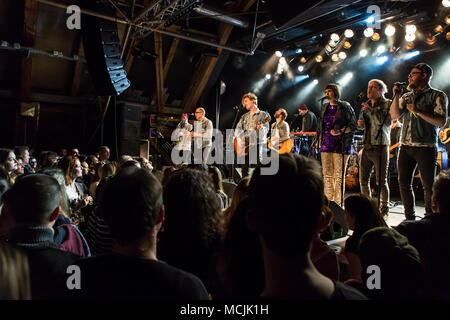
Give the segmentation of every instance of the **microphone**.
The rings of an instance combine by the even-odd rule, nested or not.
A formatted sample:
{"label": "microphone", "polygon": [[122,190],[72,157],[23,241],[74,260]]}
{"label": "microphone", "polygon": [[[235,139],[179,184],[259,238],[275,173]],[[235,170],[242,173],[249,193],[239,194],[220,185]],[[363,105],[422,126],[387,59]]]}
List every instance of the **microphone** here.
{"label": "microphone", "polygon": [[319,99],[318,100],[318,101],[322,101],[328,98],[325,96]]}
{"label": "microphone", "polygon": [[409,85],[405,82],[396,82],[395,81],[394,86],[398,86],[403,87],[401,86],[405,86]]}

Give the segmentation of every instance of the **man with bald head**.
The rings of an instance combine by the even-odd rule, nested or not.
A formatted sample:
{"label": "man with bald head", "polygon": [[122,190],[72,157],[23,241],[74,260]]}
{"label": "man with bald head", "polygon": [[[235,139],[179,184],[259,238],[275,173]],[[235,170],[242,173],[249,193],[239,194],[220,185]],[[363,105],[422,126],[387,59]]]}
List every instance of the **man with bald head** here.
{"label": "man with bald head", "polygon": [[66,268],[79,257],[69,252],[60,250],[54,240],[54,232],[52,228],[58,216],[62,194],[61,187],[55,178],[42,174],[31,174],[19,178],[10,190],[5,193],[2,198],[4,205],[2,209],[2,215],[7,215],[12,224],[7,237],[8,242],[20,248],[27,254],[30,267],[30,274],[32,299],[59,299],[63,297],[62,293],[65,291],[66,275]]}

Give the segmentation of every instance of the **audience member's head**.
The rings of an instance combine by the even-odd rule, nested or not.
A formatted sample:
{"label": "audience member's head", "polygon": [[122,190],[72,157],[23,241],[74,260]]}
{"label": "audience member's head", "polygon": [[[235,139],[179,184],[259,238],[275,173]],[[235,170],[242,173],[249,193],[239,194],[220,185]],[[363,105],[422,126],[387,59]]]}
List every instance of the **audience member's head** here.
{"label": "audience member's head", "polygon": [[0,148],[0,165],[3,165],[4,169],[11,175],[16,169],[17,171],[17,163],[16,156],[13,150],[5,148]]}
{"label": "audience member's head", "polygon": [[16,226],[39,226],[52,227],[58,215],[60,207],[59,207],[62,195],[62,190],[56,179],[47,175],[41,174],[30,174],[19,178],[14,185],[3,196],[4,208],[12,218]]}
{"label": "audience member's head", "polygon": [[153,170],[152,162],[147,159],[148,158],[142,157],[138,157],[136,160],[140,163],[141,167],[141,168],[145,168],[151,171]]}
{"label": "audience member's head", "polygon": [[94,169],[94,173],[93,182],[98,182],[102,179],[103,175],[102,176],[103,167],[105,164],[101,162],[99,162],[95,164]]}
{"label": "audience member's head", "polygon": [[110,151],[109,147],[105,146],[101,146],[99,149],[99,161],[105,162],[108,161],[108,160],[110,156]]}
{"label": "audience member's head", "polygon": [[40,154],[39,159],[39,163],[41,168],[45,168],[56,167],[60,158],[57,153],[56,153],[52,151],[42,151]]}
{"label": "audience member's head", "polygon": [[[2,197],[4,193],[8,190],[10,186],[8,176],[6,170],[5,171],[3,167],[0,167],[0,208],[1,210],[2,202]],[[1,211],[0,213],[1,215]]]}
{"label": "audience member's head", "polygon": [[440,173],[437,178],[433,186],[433,192],[432,199],[433,211],[438,212],[444,214],[450,214],[450,170],[445,170]]}
{"label": "audience member's head", "polygon": [[367,196],[362,194],[357,195],[351,195],[345,198],[344,202],[345,212],[345,218],[349,229],[353,230],[353,235],[361,237],[366,231],[375,227],[387,227],[386,223],[382,217],[378,209],[375,201]]}
{"label": "audience member's head", "polygon": [[241,201],[248,196],[250,177],[248,176],[241,179],[235,189],[233,193],[230,205],[228,208],[224,209],[224,214],[227,221],[229,221],[234,212]]}
{"label": "audience member's head", "polygon": [[59,213],[68,218],[71,216],[71,210],[68,198],[67,197],[67,193],[65,192],[66,188],[65,176],[62,170],[58,168],[44,168],[39,171],[39,173],[47,175],[52,177],[56,179],[58,182],[60,186],[62,191],[62,195],[60,203],[60,211]]}
{"label": "audience member's head", "polygon": [[134,166],[123,169],[112,179],[107,182],[100,198],[101,209],[106,220],[110,227],[113,238],[121,245],[127,245],[138,242],[152,233],[158,231],[164,218],[162,192],[162,187],[159,181],[147,170],[138,168]]}
{"label": "audience member's head", "polygon": [[103,179],[107,177],[111,176],[115,174],[117,170],[116,164],[112,162],[108,162],[102,166],[102,179]]}
{"label": "audience member's head", "polygon": [[82,176],[82,167],[78,157],[66,156],[59,161],[58,166],[59,168],[63,170],[67,186],[72,184],[73,181],[77,178]]}
{"label": "audience member's head", "polygon": [[120,166],[120,170],[122,170],[129,167],[133,167],[141,168],[141,167],[140,163],[137,160],[131,159],[126,161]]}
{"label": "audience member's head", "polygon": [[[260,235],[266,248],[276,255],[285,259],[293,259],[297,261],[305,261],[310,248],[311,242],[316,233],[323,206],[324,191],[322,175],[319,166],[316,161],[302,156],[291,154],[282,154],[279,159],[279,171],[273,175],[261,175],[261,167],[255,168],[250,184],[250,196],[252,207],[251,216],[257,231]],[[287,199],[295,199],[295,201],[284,201]]]}
{"label": "audience member's head", "polygon": [[31,300],[31,292],[29,274],[29,265],[27,256],[17,249],[10,246],[0,240],[0,300]]}
{"label": "audience member's head", "polygon": [[[366,294],[373,299],[393,300],[394,299],[419,299],[424,297],[424,292],[425,274],[420,259],[419,253],[413,246],[408,243],[408,239],[395,230],[385,227],[377,227],[366,232],[361,238],[358,251],[362,268],[362,279],[364,284],[367,284],[367,280],[375,271],[368,272],[368,266],[379,266],[380,278],[379,289],[366,290]],[[374,280],[369,282],[375,282],[375,278]]]}
{"label": "audience member's head", "polygon": [[30,154],[28,146],[17,146],[14,148],[14,152],[16,156],[16,158],[22,158],[24,165],[29,164]]}
{"label": "audience member's head", "polygon": [[222,174],[220,170],[220,169],[214,166],[210,166],[208,170],[214,186],[216,191],[219,192],[223,192],[223,189]]}
{"label": "audience member's head", "polygon": [[121,155],[118,160],[117,164],[119,168],[120,170],[120,168],[124,163],[128,161],[133,160],[131,156],[129,155]]}

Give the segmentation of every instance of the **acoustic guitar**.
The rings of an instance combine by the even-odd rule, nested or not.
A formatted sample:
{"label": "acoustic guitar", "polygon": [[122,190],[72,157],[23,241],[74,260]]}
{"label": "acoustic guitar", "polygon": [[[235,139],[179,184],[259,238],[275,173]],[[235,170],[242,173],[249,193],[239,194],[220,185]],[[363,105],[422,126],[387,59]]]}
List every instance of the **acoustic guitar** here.
{"label": "acoustic guitar", "polygon": [[294,143],[292,139],[288,139],[278,144],[278,147],[272,146],[272,143],[270,138],[268,141],[268,148],[275,151],[280,154],[288,153],[291,152],[292,149],[294,145]]}
{"label": "acoustic guitar", "polygon": [[359,182],[358,181],[358,173],[359,173],[357,161],[357,155],[353,155],[353,161],[352,165],[348,168],[346,177],[345,178],[345,187],[349,189],[349,190],[353,190],[357,188]]}
{"label": "acoustic guitar", "polygon": [[[236,137],[234,140],[234,146],[236,154],[240,156],[247,155],[248,155],[250,147],[257,145],[257,141],[256,137],[252,137],[252,139],[251,140],[249,134],[248,134],[241,137]],[[257,123],[263,125],[271,121],[270,115],[261,121],[261,122]]]}
{"label": "acoustic guitar", "polygon": [[450,143],[450,128],[447,128],[443,130],[443,135],[440,139],[442,143],[447,144],[449,141]]}

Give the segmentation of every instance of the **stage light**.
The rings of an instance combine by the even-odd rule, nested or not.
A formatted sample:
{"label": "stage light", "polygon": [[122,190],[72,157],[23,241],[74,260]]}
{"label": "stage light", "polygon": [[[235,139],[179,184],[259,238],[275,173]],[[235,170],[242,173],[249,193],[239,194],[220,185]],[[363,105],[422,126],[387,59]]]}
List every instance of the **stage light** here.
{"label": "stage light", "polygon": [[299,48],[300,49],[296,49],[298,50],[294,52],[298,53],[296,54],[301,53],[303,52],[303,50]]}
{"label": "stage light", "polygon": [[270,74],[266,74],[265,77],[266,81],[267,80],[271,79],[271,75]]}
{"label": "stage light", "polygon": [[385,34],[385,35],[389,37],[394,35],[396,31],[395,27],[392,25],[388,25],[387,27],[386,25],[385,32],[384,30]]}
{"label": "stage light", "polygon": [[405,30],[406,34],[414,34],[417,30],[416,26],[414,25],[406,25]]}
{"label": "stage light", "polygon": [[351,38],[355,35],[354,34],[353,30],[350,29],[346,29],[344,33],[345,37],[347,38]]}
{"label": "stage light", "polygon": [[369,24],[373,24],[375,22],[375,18],[372,16],[368,18],[364,21]]}
{"label": "stage light", "polygon": [[331,53],[333,50],[329,45],[326,45],[325,48],[326,51]]}
{"label": "stage light", "polygon": [[420,51],[416,50],[409,52],[404,54],[402,57],[404,60],[408,60],[413,58],[419,55],[420,55]]}
{"label": "stage light", "polygon": [[368,50],[366,49],[362,49],[360,52],[360,56],[362,57],[366,57],[368,53]]}
{"label": "stage light", "polygon": [[444,30],[442,26],[441,25],[438,25],[432,30],[436,33],[442,33]]}
{"label": "stage light", "polygon": [[436,37],[431,35],[430,33],[426,39],[426,43],[429,45],[432,45],[436,43],[437,39]]}
{"label": "stage light", "polygon": [[447,32],[446,35],[446,39],[450,41],[450,32]]}
{"label": "stage light", "polygon": [[377,57],[376,62],[378,65],[382,65],[387,62],[389,58],[386,56],[380,56],[382,57]]}
{"label": "stage light", "polygon": [[342,51],[341,53],[340,51],[338,55],[341,60],[342,60],[346,59],[347,55],[346,53]]}
{"label": "stage light", "polygon": [[303,72],[304,68],[304,66],[300,66],[302,65],[298,66],[298,70],[299,72]]}
{"label": "stage light", "polygon": [[337,44],[334,40],[330,40],[328,43],[329,46],[331,47],[335,47]]}
{"label": "stage light", "polygon": [[343,86],[347,85],[352,78],[353,77],[353,73],[351,72],[348,73],[344,75],[346,76],[342,77],[339,81],[338,79],[338,84],[339,82],[341,86]]}
{"label": "stage light", "polygon": [[334,34],[331,34],[330,38],[335,42],[338,42],[340,38],[338,34],[336,33],[332,33]]}
{"label": "stage light", "polygon": [[389,51],[391,53],[392,53],[396,52],[397,48],[397,47],[394,46],[390,48]]}
{"label": "stage light", "polygon": [[351,47],[351,43],[349,41],[345,41],[343,45],[343,46],[345,49],[349,49]]}
{"label": "stage light", "polygon": [[405,35],[405,37],[406,41],[410,42],[414,41],[416,37],[414,33],[409,33]]}
{"label": "stage light", "polygon": [[304,57],[303,56],[300,60],[301,63],[306,63],[307,61],[308,60]]}
{"label": "stage light", "polygon": [[371,36],[371,39],[374,41],[378,41],[380,38],[380,34],[376,32]]}
{"label": "stage light", "polygon": [[320,82],[316,79],[314,79],[313,82],[314,85],[316,85]]}
{"label": "stage light", "polygon": [[323,57],[321,55],[317,55],[315,58],[315,59],[317,63],[321,63],[323,61]]}
{"label": "stage light", "polygon": [[406,50],[409,50],[407,51],[414,49],[415,45],[414,47],[414,42],[408,42],[406,46]]}
{"label": "stage light", "polygon": [[335,62],[339,60],[339,58],[338,54],[334,53],[331,58],[332,61]]}
{"label": "stage light", "polygon": [[282,57],[282,55],[283,55],[281,51],[276,51],[275,54],[277,57]]}
{"label": "stage light", "polygon": [[442,4],[443,6],[448,8],[449,6],[450,8],[450,0],[442,0]]}
{"label": "stage light", "polygon": [[374,33],[374,29],[369,27],[370,28],[366,28],[364,31],[364,36],[367,37],[371,37]]}
{"label": "stage light", "polygon": [[384,53],[386,51],[386,47],[383,45],[381,45],[377,47],[377,53],[380,54]]}
{"label": "stage light", "polygon": [[449,25],[450,25],[450,15],[447,15],[445,19],[446,24]]}

